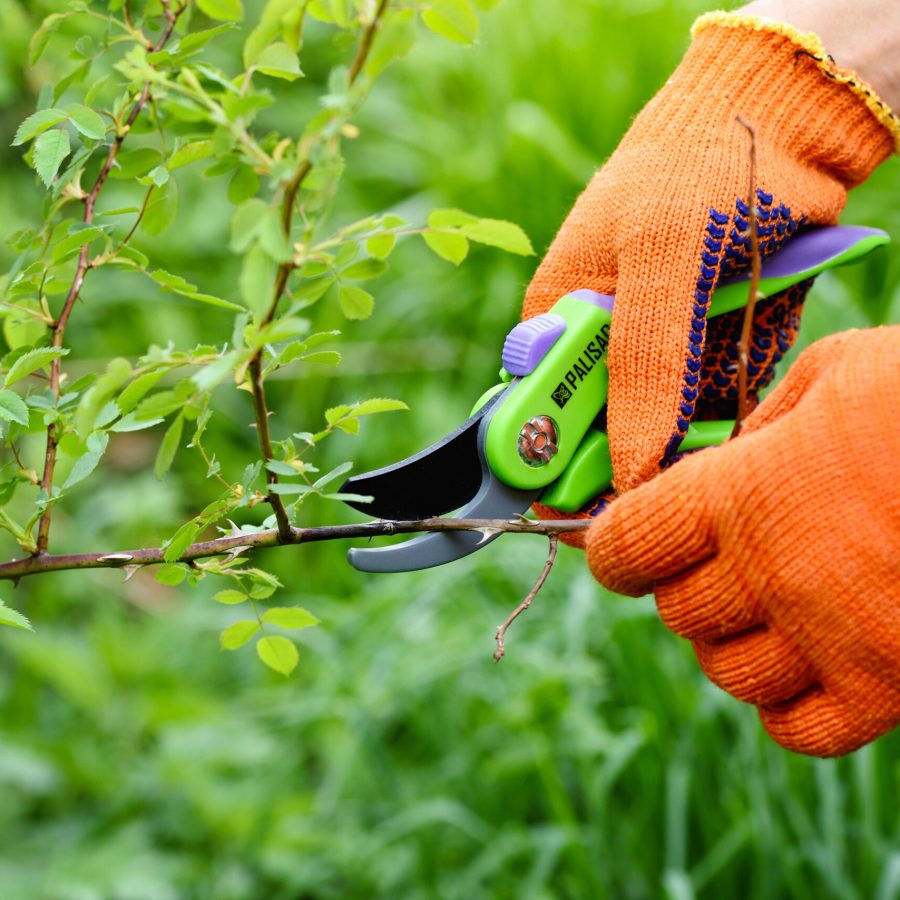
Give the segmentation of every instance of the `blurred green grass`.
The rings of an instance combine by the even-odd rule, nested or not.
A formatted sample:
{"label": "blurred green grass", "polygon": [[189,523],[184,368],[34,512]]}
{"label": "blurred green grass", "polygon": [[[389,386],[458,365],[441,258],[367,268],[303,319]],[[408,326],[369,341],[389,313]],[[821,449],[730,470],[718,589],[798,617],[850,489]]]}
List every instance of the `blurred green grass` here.
{"label": "blurred green grass", "polygon": [[[788,755],[765,738],[751,708],[736,703],[702,679],[689,648],[659,625],[651,601],[610,597],[591,580],[578,553],[566,551],[533,609],[515,625],[502,666],[491,663],[493,629],[528,588],[544,561],[542,540],[506,537],[445,571],[369,578],[348,568],[339,544],[271,551],[266,559],[286,584],[284,598],[311,608],[325,624],[302,634],[301,665],[286,684],[247,654],[220,654],[215,639],[231,612],[208,601],[213,585],[191,592],[165,587],[143,572],[124,584],[116,573],[65,573],[22,583],[5,597],[34,618],[37,635],[3,635],[0,669],[0,897],[7,898],[435,898],[889,898],[900,897],[899,736],[894,734],[842,761],[814,761]],[[337,213],[342,222],[388,207],[419,217],[436,205],[517,220],[542,251],[587,178],[681,57],[691,19],[707,6],[695,0],[598,0],[549,6],[540,0],[503,0],[484,20],[479,46],[466,51],[430,37],[387,74],[361,119]],[[498,349],[535,263],[479,248],[458,271],[409,242],[377,286],[378,309],[369,323],[344,323],[335,309],[318,309],[316,326],[343,328],[345,364],[337,373],[277,382],[272,393],[276,432],[311,427],[325,405],[378,393],[405,399],[413,411],[366,423],[361,438],[337,437],[320,464],[354,456],[360,470],[415,451],[459,421],[496,371]],[[192,514],[207,488],[197,462],[185,454],[162,486],[145,471],[159,437],[122,436],[103,481],[87,485],[55,523],[58,549],[124,547],[167,538],[174,516]],[[229,320],[118,276],[91,282],[70,329],[73,368],[172,339],[180,346],[226,338]],[[900,320],[900,255],[895,247],[855,269],[820,278],[805,317],[801,344],[845,327]],[[183,210],[172,230],[147,244],[170,267],[213,292],[227,291],[235,276],[216,187],[198,177],[182,181]],[[23,45],[44,4],[0,0],[0,126],[7,135],[32,108],[43,72],[23,73]],[[209,438],[225,469],[236,473],[255,452],[248,400],[221,392],[222,415]],[[852,195],[844,220],[900,231],[896,159]],[[0,216],[8,232],[39,214],[40,193],[15,151],[2,156]],[[309,83],[283,89],[283,114],[301,121],[333,50],[320,30],[304,52]],[[309,506],[307,522],[336,521],[348,514],[330,506]],[[53,52],[42,66],[66,67]]]}

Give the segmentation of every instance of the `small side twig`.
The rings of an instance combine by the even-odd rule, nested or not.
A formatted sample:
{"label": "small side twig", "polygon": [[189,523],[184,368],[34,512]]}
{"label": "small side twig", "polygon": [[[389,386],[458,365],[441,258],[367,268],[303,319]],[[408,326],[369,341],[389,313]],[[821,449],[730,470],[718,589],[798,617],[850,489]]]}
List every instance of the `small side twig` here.
{"label": "small side twig", "polygon": [[744,313],[740,341],[738,347],[738,403],[734,428],[730,437],[736,437],[740,432],[744,421],[751,411],[748,393],[748,370],[749,352],[755,315],[756,304],[758,297],[761,272],[761,261],[758,234],[758,222],[756,200],[756,182],[757,152],[755,128],[739,114],[737,121],[750,134],[749,228],[751,249],[751,276],[748,300]]}
{"label": "small side twig", "polygon": [[552,569],[556,559],[559,535],[552,532],[549,536],[549,550],[548,557],[543,570],[532,588],[524,599],[510,614],[498,629],[495,637],[497,648],[493,655],[494,662],[498,663],[505,654],[505,646],[504,641],[506,633],[514,621],[524,612],[528,609],[543,586]]}

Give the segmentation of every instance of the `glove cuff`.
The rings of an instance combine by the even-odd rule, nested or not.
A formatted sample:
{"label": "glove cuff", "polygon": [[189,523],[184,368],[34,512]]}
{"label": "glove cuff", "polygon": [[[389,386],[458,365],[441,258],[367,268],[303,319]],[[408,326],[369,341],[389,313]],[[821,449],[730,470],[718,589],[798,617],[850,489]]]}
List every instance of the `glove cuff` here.
{"label": "glove cuff", "polygon": [[[889,136],[895,153],[900,153],[900,119],[878,95],[874,89],[854,72],[838,66],[828,53],[819,37],[813,33],[804,33],[790,25],[770,19],[733,12],[716,11],[702,15],[693,25],[692,34],[697,44],[724,35],[723,30],[727,29],[743,31],[742,43],[751,42],[754,37],[765,44],[766,57],[779,56],[786,49],[793,58],[798,79],[818,71],[821,82],[819,86],[810,86],[808,78],[804,86],[811,92],[816,90],[817,96],[809,98],[810,104],[799,114],[820,117],[827,114],[830,105],[825,95],[837,88],[855,96],[871,115],[871,125],[881,127],[867,129],[871,134],[862,134],[861,156],[881,156],[873,145],[884,141],[884,131]],[[833,108],[837,115],[843,103],[839,100]],[[768,90],[779,91],[774,84],[770,84]]]}

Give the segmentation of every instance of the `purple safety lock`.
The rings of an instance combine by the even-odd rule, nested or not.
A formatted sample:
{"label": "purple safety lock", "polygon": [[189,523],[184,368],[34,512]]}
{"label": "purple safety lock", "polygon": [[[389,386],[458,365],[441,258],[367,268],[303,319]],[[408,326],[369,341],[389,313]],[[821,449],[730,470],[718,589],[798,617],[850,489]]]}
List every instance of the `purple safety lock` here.
{"label": "purple safety lock", "polygon": [[[532,373],[566,329],[566,322],[562,317],[554,313],[544,313],[520,323],[513,328],[507,336],[503,347],[502,360],[504,369],[513,376],[524,376]],[[585,289],[570,292],[569,296],[607,310],[612,311],[614,297]]]}

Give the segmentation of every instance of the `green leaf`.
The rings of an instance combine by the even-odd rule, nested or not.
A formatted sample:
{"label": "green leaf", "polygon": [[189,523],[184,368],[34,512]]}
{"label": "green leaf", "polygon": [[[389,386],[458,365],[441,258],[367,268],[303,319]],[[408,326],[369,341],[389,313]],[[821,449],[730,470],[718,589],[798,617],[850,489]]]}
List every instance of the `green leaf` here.
{"label": "green leaf", "polygon": [[59,27],[64,19],[71,15],[70,11],[65,13],[54,13],[47,16],[43,21],[41,25],[32,36],[29,42],[29,62],[33,65],[39,60],[45,49],[52,35]]}
{"label": "green leaf", "polygon": [[198,534],[201,526],[195,520],[191,520],[180,527],[175,534],[165,546],[164,559],[167,562],[173,562],[179,559]]}
{"label": "green leaf", "polygon": [[316,490],[317,490],[338,478],[348,473],[353,467],[352,462],[344,462],[316,480],[312,486]]}
{"label": "green leaf", "polygon": [[233,624],[221,632],[219,639],[220,647],[225,650],[234,650],[242,646],[250,640],[257,632],[260,628],[260,624],[256,621],[250,620],[243,620]]}
{"label": "green leaf", "polygon": [[383,234],[374,236],[368,239],[366,243],[366,248],[367,252],[377,259],[384,260],[389,256],[396,243],[396,235],[392,234]]}
{"label": "green leaf", "polygon": [[156,384],[164,374],[164,370],[158,370],[143,374],[129,384],[118,397],[116,401],[121,413],[126,414],[131,411]]}
{"label": "green leaf", "polygon": [[480,220],[475,216],[458,209],[452,208],[445,209],[436,209],[431,212],[428,217],[428,223],[429,227],[438,230],[451,228],[455,229],[467,225],[476,223]]}
{"label": "green leaf", "polygon": [[32,139],[54,125],[66,119],[67,114],[63,109],[51,108],[39,110],[26,118],[20,125],[15,134],[12,145],[18,146]]}
{"label": "green leaf", "polygon": [[146,233],[152,235],[159,235],[173,222],[177,214],[179,202],[179,194],[175,178],[169,178],[163,186],[154,190],[146,207],[141,226]]}
{"label": "green leaf", "polygon": [[13,609],[6,606],[4,602],[0,599],[0,623],[8,626],[30,631],[33,631],[33,627],[25,616]]}
{"label": "green leaf", "polygon": [[262,617],[264,622],[280,627],[293,630],[298,630],[319,624],[320,620],[304,608],[300,607],[275,607],[266,610]]}
{"label": "green leaf", "polygon": [[361,288],[342,284],[339,288],[339,301],[345,316],[349,319],[359,320],[369,318],[374,308],[374,299],[371,294]]}
{"label": "green leaf", "polygon": [[64,348],[44,347],[31,350],[21,356],[14,362],[6,376],[4,386],[8,387],[30,374],[49,365],[54,359],[67,355],[70,351]]}
{"label": "green leaf", "polygon": [[535,254],[527,234],[517,225],[508,221],[485,218],[471,224],[463,225],[460,230],[470,240],[502,249],[512,253],[525,256]]}
{"label": "green leaf", "polygon": [[402,401],[388,398],[372,398],[360,402],[354,405],[351,411],[354,416],[362,416],[392,411],[405,410],[409,410],[407,404]]}
{"label": "green leaf", "polygon": [[468,0],[432,0],[430,8],[422,12],[422,20],[429,29],[438,34],[458,43],[469,44],[473,43],[478,36],[479,24],[477,16]]}
{"label": "green leaf", "polygon": [[299,470],[293,466],[286,462],[278,460],[269,460],[266,464],[266,469],[278,475],[289,477],[294,477],[299,474]]}
{"label": "green leaf", "polygon": [[386,271],[387,267],[384,262],[375,258],[368,258],[360,261],[349,266],[341,272],[341,277],[353,280],[369,280],[378,277]]}
{"label": "green leaf", "polygon": [[68,133],[61,129],[55,129],[50,131],[46,131],[38,136],[34,146],[34,166],[37,173],[45,185],[49,188],[55,177],[63,160],[67,157],[70,151],[70,143]]}
{"label": "green leaf", "polygon": [[244,12],[241,0],[197,0],[197,5],[201,11],[211,18],[218,21],[239,21],[243,18]]}
{"label": "green leaf", "polygon": [[69,108],[68,115],[69,119],[79,132],[88,138],[98,140],[105,136],[107,129],[107,125],[103,118],[95,111],[89,107],[81,104],[75,104]]}
{"label": "green leaf", "polygon": [[468,253],[469,245],[468,240],[461,234],[454,232],[426,232],[422,236],[427,245],[440,257],[458,265],[465,259]]}
{"label": "green leaf", "polygon": [[180,445],[183,429],[183,415],[178,415],[172,422],[165,435],[158,449],[153,468],[154,474],[157,479],[161,480],[170,469]]}
{"label": "green leaf", "polygon": [[216,592],[213,599],[217,602],[229,605],[233,605],[243,603],[249,599],[247,594],[241,591],[232,589]]}
{"label": "green leaf", "polygon": [[186,143],[173,153],[168,162],[168,169],[171,171],[194,162],[207,158],[213,154],[214,150],[213,140],[198,140],[192,142]]}
{"label": "green leaf", "polygon": [[229,184],[227,193],[229,201],[236,205],[240,204],[256,195],[260,187],[259,177],[251,165],[242,165],[236,171]]}
{"label": "green leaf", "polygon": [[239,278],[239,285],[242,297],[246,305],[254,314],[257,322],[263,317],[268,309],[271,302],[272,290],[278,264],[260,247],[254,246],[244,257]]}
{"label": "green leaf", "polygon": [[180,584],[185,578],[188,572],[187,568],[180,564],[172,564],[164,566],[157,571],[155,575],[156,581],[162,584],[173,586]]}
{"label": "green leaf", "polygon": [[116,158],[116,163],[110,171],[110,178],[130,180],[146,174],[162,162],[163,158],[159,150],[149,147],[142,147],[121,152]]}
{"label": "green leaf", "polygon": [[28,409],[24,402],[19,395],[11,391],[3,390],[0,393],[0,419],[8,421],[12,421],[22,425],[28,425],[29,416]]}
{"label": "green leaf", "polygon": [[281,636],[262,637],[257,643],[257,652],[260,658],[268,667],[287,677],[296,668],[299,658],[298,650],[291,640]]}
{"label": "green leaf", "polygon": [[78,457],[63,484],[62,489],[67,490],[85,479],[96,469],[107,447],[109,438],[105,432],[95,431],[88,436],[86,443],[86,452]]}
{"label": "green leaf", "polygon": [[105,234],[104,230],[96,226],[77,228],[53,247],[52,258],[54,263],[63,261],[71,255],[80,251],[83,246],[92,242]]}
{"label": "green leaf", "polygon": [[284,42],[276,42],[265,48],[258,56],[255,65],[256,69],[262,74],[292,82],[303,75],[300,67],[297,53]]}

